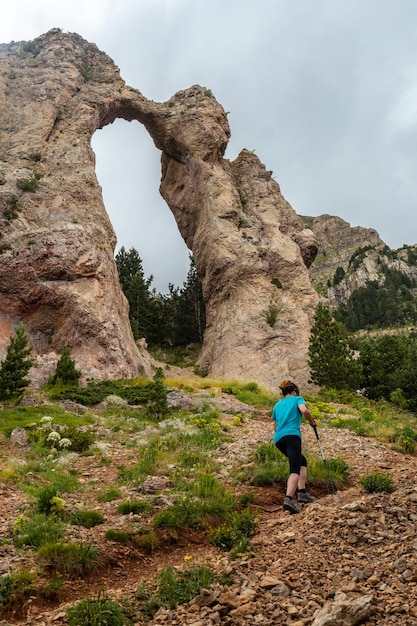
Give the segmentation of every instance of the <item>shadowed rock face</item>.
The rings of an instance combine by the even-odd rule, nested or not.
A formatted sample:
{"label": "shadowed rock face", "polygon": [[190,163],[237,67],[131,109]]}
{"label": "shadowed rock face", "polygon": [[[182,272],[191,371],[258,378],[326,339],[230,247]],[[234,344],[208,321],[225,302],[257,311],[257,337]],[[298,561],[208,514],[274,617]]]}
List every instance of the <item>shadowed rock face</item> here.
{"label": "shadowed rock face", "polygon": [[222,158],[231,132],[223,109],[210,92],[198,86],[176,93],[167,103],[155,103],[144,98],[138,90],[125,85],[113,60],[76,34],[65,34],[55,28],[32,42],[0,45],[0,263],[0,351],[3,355],[16,324],[23,320],[41,365],[33,377],[40,379],[49,372],[64,345],[71,345],[73,358],[86,377],[107,378],[135,375],[139,371],[150,373],[150,356],[135,345],[129,325],[127,303],[120,289],[113,255],[117,240],[103,204],[101,189],[96,178],[91,138],[95,131],[118,118],[142,122],[162,155],[161,192],[173,213],[186,244],[192,250],[205,297],[208,323],[199,366],[213,376],[253,380],[274,389],[279,378],[290,376],[305,384],[307,377],[307,350],[309,333],[317,296],[311,285],[308,269],[317,251],[317,242],[282,196],[278,185],[253,153],[244,150],[233,163]]}

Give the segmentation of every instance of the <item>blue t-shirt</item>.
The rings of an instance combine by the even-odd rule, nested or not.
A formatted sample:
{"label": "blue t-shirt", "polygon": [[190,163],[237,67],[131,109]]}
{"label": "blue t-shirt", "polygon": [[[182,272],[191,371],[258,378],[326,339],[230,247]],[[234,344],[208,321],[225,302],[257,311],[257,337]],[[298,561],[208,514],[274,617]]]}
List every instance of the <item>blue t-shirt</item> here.
{"label": "blue t-shirt", "polygon": [[274,435],[274,443],[276,443],[283,437],[289,435],[295,435],[301,437],[301,431],[300,426],[302,418],[302,414],[298,407],[300,405],[305,403],[304,397],[298,396],[294,396],[290,395],[283,398],[275,404],[271,418],[276,421],[276,429]]}

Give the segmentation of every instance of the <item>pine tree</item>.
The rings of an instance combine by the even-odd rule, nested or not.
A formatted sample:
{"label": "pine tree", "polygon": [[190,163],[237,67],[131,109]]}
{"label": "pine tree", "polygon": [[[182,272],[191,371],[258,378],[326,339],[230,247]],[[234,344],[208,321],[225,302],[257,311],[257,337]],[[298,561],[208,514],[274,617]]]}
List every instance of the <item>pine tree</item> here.
{"label": "pine tree", "polygon": [[153,418],[161,418],[168,414],[167,390],[164,381],[164,376],[162,368],[157,368],[155,374],[152,385],[150,390],[148,406],[147,407],[147,413]]}
{"label": "pine tree", "polygon": [[20,394],[30,383],[26,376],[34,362],[29,356],[33,350],[28,345],[29,339],[26,334],[24,324],[20,323],[16,329],[15,336],[11,338],[7,349],[6,356],[0,367],[0,400],[7,400]]}
{"label": "pine tree", "polygon": [[115,261],[119,276],[119,280],[123,291],[129,303],[129,313],[131,325],[136,339],[144,336],[149,343],[153,343],[154,338],[155,316],[151,294],[151,286],[153,279],[152,275],[146,280],[142,265],[142,261],[136,249],[132,248],[127,252],[123,246],[116,256]]}
{"label": "pine tree", "polygon": [[310,337],[309,352],[309,364],[311,376],[311,381],[321,386],[329,388],[353,390],[357,389],[361,386],[362,374],[361,364],[355,359],[347,341],[342,332],[340,324],[334,320],[329,309],[319,302],[315,315]]}
{"label": "pine tree", "polygon": [[206,313],[202,290],[202,286],[198,276],[194,260],[192,254],[189,256],[190,266],[186,282],[184,283],[180,293],[180,305],[177,312],[178,318],[178,324],[181,328],[182,334],[182,343],[186,344],[191,343],[202,343],[203,339],[206,322]]}
{"label": "pine tree", "polygon": [[77,386],[82,373],[82,372],[76,369],[74,360],[70,356],[71,352],[69,347],[65,346],[62,351],[61,356],[57,363],[55,374],[49,378],[48,383],[53,385],[60,381],[63,384],[68,384]]}

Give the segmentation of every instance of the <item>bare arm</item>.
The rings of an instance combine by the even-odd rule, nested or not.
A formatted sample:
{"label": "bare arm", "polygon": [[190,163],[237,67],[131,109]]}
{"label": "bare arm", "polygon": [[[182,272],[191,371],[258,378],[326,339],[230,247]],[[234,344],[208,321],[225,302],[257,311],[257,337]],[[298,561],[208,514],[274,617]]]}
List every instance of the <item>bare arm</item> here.
{"label": "bare arm", "polygon": [[303,416],[307,419],[312,427],[316,426],[316,424],[315,420],[309,410],[305,404],[299,404],[298,407]]}

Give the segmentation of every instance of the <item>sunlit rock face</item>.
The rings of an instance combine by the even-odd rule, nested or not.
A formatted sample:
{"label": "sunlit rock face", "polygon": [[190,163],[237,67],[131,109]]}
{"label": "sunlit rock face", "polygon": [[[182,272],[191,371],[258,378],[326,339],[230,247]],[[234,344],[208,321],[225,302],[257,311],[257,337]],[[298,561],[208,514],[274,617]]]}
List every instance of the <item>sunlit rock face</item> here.
{"label": "sunlit rock face", "polygon": [[308,269],[317,253],[317,241],[283,197],[277,183],[254,154],[244,150],[232,163],[223,158],[230,134],[226,113],[208,89],[196,86],[177,93],[165,103],[150,102],[136,89],[126,86],[111,58],[80,37],[54,29],[33,41],[0,45],[0,281],[0,354],[4,355],[9,338],[18,322],[24,321],[40,365],[32,376],[40,381],[51,369],[64,345],[69,345],[77,365],[86,377],[104,378],[131,377],[138,372],[151,373],[149,354],[136,346],[130,330],[127,303],[120,289],[113,255],[117,240],[103,203],[101,189],[96,177],[91,138],[95,131],[119,118],[143,123],[162,155],[161,192],[176,219],[181,235],[194,256],[207,307],[207,327],[199,366],[211,376],[257,382],[273,389],[281,378],[290,376],[303,384],[308,380],[307,359],[308,338],[317,296],[311,285]]}

